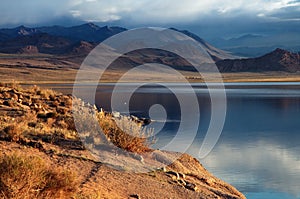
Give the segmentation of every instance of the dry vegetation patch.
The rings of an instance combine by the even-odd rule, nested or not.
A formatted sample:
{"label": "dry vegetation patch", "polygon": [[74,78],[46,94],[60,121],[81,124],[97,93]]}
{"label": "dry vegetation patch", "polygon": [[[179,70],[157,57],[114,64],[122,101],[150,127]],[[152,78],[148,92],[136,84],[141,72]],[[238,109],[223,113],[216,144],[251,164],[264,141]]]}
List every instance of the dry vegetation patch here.
{"label": "dry vegetation patch", "polygon": [[[23,89],[17,84],[0,85],[0,108],[2,116],[0,118],[0,139],[9,141],[20,142],[27,142],[31,140],[39,141],[66,146],[66,144],[70,144],[79,148],[84,148],[79,137],[74,121],[72,111],[72,106],[73,100],[80,104],[80,123],[84,124],[88,132],[87,133],[90,137],[97,136],[93,126],[99,125],[108,140],[118,147],[132,152],[139,153],[149,151],[151,142],[148,141],[147,137],[151,137],[152,131],[146,130],[135,123],[128,117],[113,118],[111,114],[104,115],[93,107],[71,96],[66,96],[49,89],[41,89],[35,86],[28,89]],[[90,117],[96,116],[97,123],[92,123]],[[91,108],[93,111],[91,114]]]}
{"label": "dry vegetation patch", "polygon": [[36,156],[26,156],[14,153],[0,157],[0,194],[1,198],[12,198],[16,199],[21,198],[70,198],[75,192],[78,186],[76,182],[75,176],[72,172],[59,168],[55,167],[51,167],[42,159]]}

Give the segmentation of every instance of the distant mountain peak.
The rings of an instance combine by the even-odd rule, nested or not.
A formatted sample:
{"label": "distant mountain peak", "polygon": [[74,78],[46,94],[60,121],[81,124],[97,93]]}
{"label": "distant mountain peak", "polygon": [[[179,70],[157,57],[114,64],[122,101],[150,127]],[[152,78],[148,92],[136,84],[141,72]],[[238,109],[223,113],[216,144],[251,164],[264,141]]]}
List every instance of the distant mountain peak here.
{"label": "distant mountain peak", "polygon": [[39,33],[39,31],[38,30],[34,28],[30,28],[23,25],[19,26],[13,29],[8,29],[6,30],[11,32],[6,33],[12,36],[25,35],[23,36],[28,35]]}
{"label": "distant mountain peak", "polygon": [[85,27],[90,28],[95,30],[99,30],[101,28],[95,24],[91,22],[88,23],[80,25],[83,27]]}
{"label": "distant mountain peak", "polygon": [[26,29],[28,28],[23,25],[21,25],[15,28],[16,29]]}
{"label": "distant mountain peak", "polygon": [[276,48],[275,50],[261,57],[272,57],[273,60],[284,59],[286,60],[290,59],[294,59],[300,56],[299,55],[298,53],[294,53],[284,49],[280,48]]}
{"label": "distant mountain peak", "polygon": [[223,72],[253,72],[272,71],[276,71],[295,72],[300,71],[300,54],[298,53],[293,53],[289,51],[279,48],[277,48],[277,49],[260,57],[255,58],[243,59],[228,60],[224,60],[217,62],[217,66],[218,66],[220,71]]}
{"label": "distant mountain peak", "polygon": [[260,38],[265,36],[259,34],[255,34],[247,33],[249,34],[244,34],[237,37],[233,37],[226,40],[230,41],[239,40],[247,39]]}
{"label": "distant mountain peak", "polygon": [[292,53],[288,51],[281,48],[276,48],[275,50],[270,53],[270,54],[274,53],[272,54],[284,54],[289,53],[287,54]]}

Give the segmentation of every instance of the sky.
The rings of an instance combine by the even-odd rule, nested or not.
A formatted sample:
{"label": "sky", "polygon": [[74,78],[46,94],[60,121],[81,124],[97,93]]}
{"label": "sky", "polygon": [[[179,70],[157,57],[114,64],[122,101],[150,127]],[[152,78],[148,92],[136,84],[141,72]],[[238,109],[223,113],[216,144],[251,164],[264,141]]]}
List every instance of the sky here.
{"label": "sky", "polygon": [[146,26],[172,27],[186,28],[208,36],[232,36],[245,33],[260,33],[282,31],[300,32],[300,0],[215,0],[117,0],[25,0],[1,0],[0,5],[0,27],[11,27],[21,25],[33,26],[40,25],[74,25],[86,22],[124,26],[128,28]]}

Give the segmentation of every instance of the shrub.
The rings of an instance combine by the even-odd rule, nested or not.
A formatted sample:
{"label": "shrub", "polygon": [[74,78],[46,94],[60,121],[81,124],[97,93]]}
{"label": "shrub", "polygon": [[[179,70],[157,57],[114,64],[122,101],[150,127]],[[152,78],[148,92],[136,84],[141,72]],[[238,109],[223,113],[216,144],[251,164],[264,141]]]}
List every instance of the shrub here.
{"label": "shrub", "polygon": [[24,198],[70,198],[77,189],[77,183],[74,174],[70,172],[48,166],[43,159],[36,156],[23,156],[19,154],[16,153],[8,155],[5,155],[0,158],[0,197],[3,198],[15,198],[13,199]]}
{"label": "shrub", "polygon": [[103,132],[114,145],[118,147],[126,150],[132,152],[138,153],[142,153],[151,151],[150,144],[155,140],[149,141],[148,137],[152,137],[154,133],[153,134],[153,129],[146,129],[140,126],[133,121],[129,117],[123,116],[119,118],[114,118],[114,119],[110,116],[107,116],[99,118],[99,123],[101,128]]}
{"label": "shrub", "polygon": [[23,138],[23,130],[22,126],[17,123],[15,124],[13,124],[6,127],[4,129],[5,136],[7,140],[16,142]]}

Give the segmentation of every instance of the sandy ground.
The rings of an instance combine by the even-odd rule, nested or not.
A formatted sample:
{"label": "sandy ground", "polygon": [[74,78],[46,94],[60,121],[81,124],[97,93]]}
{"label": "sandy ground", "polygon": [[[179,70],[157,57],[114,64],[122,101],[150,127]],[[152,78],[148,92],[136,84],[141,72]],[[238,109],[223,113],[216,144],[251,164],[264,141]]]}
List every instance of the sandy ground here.
{"label": "sandy ground", "polygon": [[[242,194],[238,192],[235,188],[210,174],[197,160],[184,153],[176,162],[166,168],[167,171],[158,170],[146,173],[136,173],[123,170],[117,170],[105,164],[94,162],[88,151],[79,151],[67,149],[60,147],[42,143],[42,147],[36,148],[10,142],[0,141],[1,154],[8,154],[12,152],[16,152],[20,154],[38,156],[54,167],[62,167],[72,171],[76,174],[79,181],[79,188],[78,193],[85,195],[91,196],[91,198],[107,198],[111,199],[124,198],[147,198],[151,199],[160,198],[201,198],[205,199],[218,198],[226,198],[230,199],[245,198]],[[192,185],[190,190],[181,183],[181,179],[186,182]],[[173,172],[184,176],[179,180]],[[172,152],[164,152],[168,155],[172,155]],[[132,161],[129,157],[125,161]],[[192,186],[196,186],[194,191]]]}

